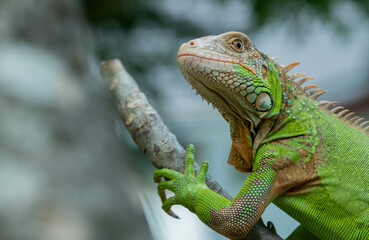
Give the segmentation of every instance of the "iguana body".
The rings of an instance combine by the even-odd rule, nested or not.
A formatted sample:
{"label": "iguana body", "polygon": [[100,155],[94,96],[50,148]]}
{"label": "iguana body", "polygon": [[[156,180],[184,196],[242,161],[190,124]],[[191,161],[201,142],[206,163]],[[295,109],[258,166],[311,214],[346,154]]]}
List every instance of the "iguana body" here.
{"label": "iguana body", "polygon": [[[177,58],[179,66],[186,79],[204,99],[213,104],[230,124],[232,144],[231,152],[228,161],[240,171],[251,172],[237,196],[231,202],[208,189],[203,181],[207,170],[207,162],[203,163],[196,178],[192,164],[193,158],[193,150],[191,146],[188,150],[185,175],[166,169],[158,170],[153,176],[159,184],[159,191],[164,202],[163,208],[170,213],[170,205],[181,204],[193,212],[206,224],[219,233],[231,239],[239,239],[246,235],[259,218],[269,203],[273,202],[284,211],[300,222],[302,226],[319,239],[369,239],[369,137],[361,118],[354,117],[341,107],[331,109],[334,103],[328,102],[318,102],[314,100],[324,92],[320,89],[307,92],[313,85],[300,87],[309,78],[293,81],[304,74],[287,75],[287,73],[296,63],[283,67],[255,48],[247,36],[241,33],[231,32],[216,36],[212,36],[196,39],[182,45]],[[174,192],[176,196],[166,200],[163,193],[165,188]],[[290,238],[303,235],[300,231]],[[165,182],[159,182],[162,177],[169,179]]]}

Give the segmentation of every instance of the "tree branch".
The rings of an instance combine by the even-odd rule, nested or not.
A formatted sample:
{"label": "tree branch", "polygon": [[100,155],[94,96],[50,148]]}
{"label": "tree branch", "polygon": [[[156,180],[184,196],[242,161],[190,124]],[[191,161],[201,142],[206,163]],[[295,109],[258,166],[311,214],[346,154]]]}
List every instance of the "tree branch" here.
{"label": "tree branch", "polygon": [[[185,150],[179,143],[175,135],[173,135],[163,122],[161,118],[155,110],[149,103],[145,95],[140,90],[137,84],[125,69],[119,60],[115,59],[101,63],[101,73],[104,81],[111,91],[114,97],[117,109],[121,118],[136,144],[147,156],[156,168],[166,168],[182,172],[184,172],[185,154]],[[252,240],[271,240],[282,239],[267,228],[260,219],[255,225],[248,235],[243,239]],[[209,188],[230,200],[233,198],[214,180],[208,174],[206,182]],[[195,169],[199,170],[199,165],[195,162]]]}

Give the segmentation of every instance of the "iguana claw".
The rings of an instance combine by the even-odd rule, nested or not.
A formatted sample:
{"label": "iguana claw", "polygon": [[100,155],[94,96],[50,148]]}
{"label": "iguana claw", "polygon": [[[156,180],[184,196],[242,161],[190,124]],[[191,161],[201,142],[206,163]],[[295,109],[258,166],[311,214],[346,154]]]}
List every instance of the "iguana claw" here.
{"label": "iguana claw", "polygon": [[171,206],[175,204],[176,203],[172,203],[170,202],[175,202],[175,198],[173,197],[172,197],[168,199],[164,202],[163,201],[162,209],[169,215],[177,219],[180,219],[180,217],[174,213],[171,209]]}
{"label": "iguana claw", "polygon": [[[163,182],[162,180],[162,176],[159,175],[158,172],[155,172],[154,175],[154,181],[159,184],[158,187],[158,194],[160,197],[163,204],[162,208],[167,214],[175,218],[180,219],[179,216],[174,213],[170,208],[172,204],[169,205],[168,201],[172,202],[174,199],[172,201],[172,198],[167,199],[165,191],[165,188],[162,186],[167,182]],[[166,205],[167,207],[164,206],[164,203],[168,203]]]}

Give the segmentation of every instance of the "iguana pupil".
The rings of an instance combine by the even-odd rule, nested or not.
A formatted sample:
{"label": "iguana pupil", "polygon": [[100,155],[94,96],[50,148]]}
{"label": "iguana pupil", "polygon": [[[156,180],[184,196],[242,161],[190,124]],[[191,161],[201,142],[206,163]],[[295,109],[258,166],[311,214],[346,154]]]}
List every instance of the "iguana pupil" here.
{"label": "iguana pupil", "polygon": [[243,44],[239,41],[236,42],[236,47],[239,49],[241,49],[242,45]]}

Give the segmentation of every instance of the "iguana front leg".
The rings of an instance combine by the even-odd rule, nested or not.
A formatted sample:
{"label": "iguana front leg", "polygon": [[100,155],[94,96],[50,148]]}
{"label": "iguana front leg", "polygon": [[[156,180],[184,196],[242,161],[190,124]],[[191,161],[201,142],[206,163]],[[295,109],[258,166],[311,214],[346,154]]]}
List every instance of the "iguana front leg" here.
{"label": "iguana front leg", "polygon": [[[189,209],[190,211],[195,212],[195,202],[198,197],[196,196],[203,194],[203,191],[212,191],[206,186],[205,179],[208,168],[208,162],[206,161],[202,163],[198,172],[197,176],[194,167],[194,145],[189,145],[186,150],[185,169],[184,175],[179,172],[168,169],[161,169],[154,172],[154,180],[158,185],[158,193],[161,198],[163,204],[162,206],[163,210],[167,212],[172,217],[178,218],[178,216],[171,211],[171,205],[181,205]],[[167,199],[165,193],[165,188],[175,193],[175,196]],[[220,199],[228,201],[227,199],[220,195],[219,196]],[[168,181],[162,181],[163,178]]]}
{"label": "iguana front leg", "polygon": [[[197,177],[193,166],[194,158],[194,149],[191,144],[187,149],[185,174],[166,169],[157,170],[154,174],[154,181],[159,182],[158,189],[159,195],[161,195],[163,202],[163,209],[173,215],[169,208],[173,205],[179,204],[187,208],[198,216],[201,221],[217,232],[231,239],[240,239],[246,235],[257,221],[269,203],[272,196],[271,189],[276,175],[274,169],[268,164],[262,165],[250,174],[238,195],[231,201],[212,191],[205,185],[205,178],[209,163],[205,162],[201,165]],[[165,188],[175,193],[175,196],[166,200],[164,192]],[[166,178],[168,181],[161,182],[161,178]]]}

